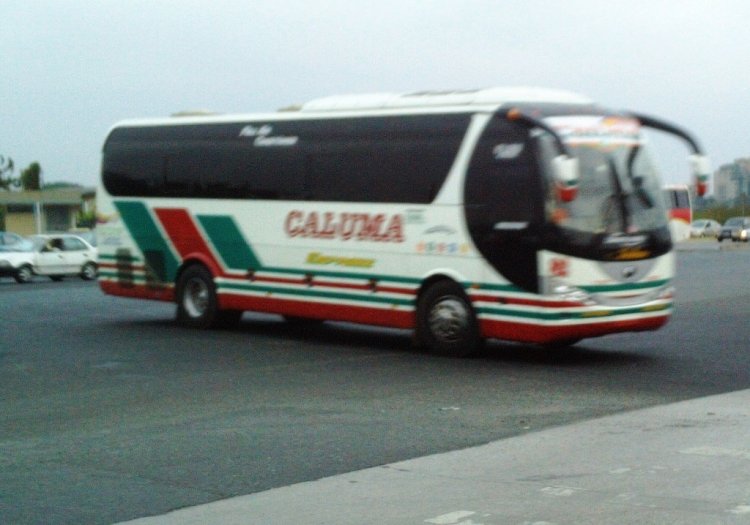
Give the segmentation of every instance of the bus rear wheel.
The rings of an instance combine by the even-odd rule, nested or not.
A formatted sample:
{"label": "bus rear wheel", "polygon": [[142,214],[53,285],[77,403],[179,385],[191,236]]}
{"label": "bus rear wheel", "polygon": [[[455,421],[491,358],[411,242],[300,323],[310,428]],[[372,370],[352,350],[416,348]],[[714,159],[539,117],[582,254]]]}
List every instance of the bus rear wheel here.
{"label": "bus rear wheel", "polygon": [[177,319],[179,323],[185,326],[202,329],[217,328],[232,328],[239,322],[242,312],[237,310],[219,310],[216,288],[212,275],[208,269],[201,265],[193,265],[185,269],[178,279],[176,287],[177,311]]}
{"label": "bus rear wheel", "polygon": [[418,341],[434,354],[449,357],[464,357],[474,353],[481,347],[481,340],[476,316],[467,296],[460,285],[451,280],[441,280],[430,286],[420,297],[417,308],[417,316],[416,337]]}

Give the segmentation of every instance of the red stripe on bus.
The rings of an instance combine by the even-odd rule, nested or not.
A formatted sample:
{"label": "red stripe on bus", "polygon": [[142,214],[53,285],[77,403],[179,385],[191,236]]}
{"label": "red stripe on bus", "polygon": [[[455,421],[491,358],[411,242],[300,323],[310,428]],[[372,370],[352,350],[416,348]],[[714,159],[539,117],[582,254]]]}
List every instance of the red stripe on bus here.
{"label": "red stripe on bus", "polygon": [[102,291],[107,294],[118,296],[134,298],[149,299],[170,302],[174,301],[174,289],[171,287],[160,287],[152,285],[147,285],[100,280],[99,285]]}
{"label": "red stripe on bus", "polygon": [[477,295],[471,294],[470,297],[473,302],[486,302],[513,305],[520,305],[547,308],[558,308],[579,307],[584,306],[582,303],[569,301],[545,301],[530,299],[504,297],[485,295]]}
{"label": "red stripe on bus", "polygon": [[691,216],[692,214],[690,208],[672,208],[669,213],[671,219],[678,219],[682,220],[687,223],[691,223]]}
{"label": "red stripe on bus", "polygon": [[[316,318],[325,320],[354,322],[389,327],[412,329],[415,324],[415,312],[393,309],[384,309],[294,300],[221,293],[219,297],[220,308],[264,312],[284,315]],[[666,314],[647,318],[561,326],[544,326],[538,324],[479,319],[482,337],[542,344],[558,341],[583,339],[621,332],[656,330],[668,322],[670,315]],[[126,297],[153,299],[163,301],[174,301],[174,291],[172,287],[158,288],[145,285],[127,284],[110,281],[100,281],[99,285],[105,293]]]}
{"label": "red stripe on bus", "polygon": [[549,343],[557,341],[581,339],[621,332],[646,331],[655,330],[666,324],[670,316],[668,314],[647,318],[604,322],[600,323],[580,324],[560,326],[547,326],[532,324],[492,320],[480,320],[482,335],[486,337],[532,343]]}
{"label": "red stripe on bus", "polygon": [[369,283],[356,283],[336,282],[317,279],[314,274],[310,274],[312,279],[298,278],[270,277],[256,274],[251,277],[241,278],[234,276],[226,276],[238,282],[248,282],[261,284],[266,283],[295,285],[309,287],[321,287],[352,290],[363,291],[371,291],[383,293],[388,293],[412,296],[417,292],[412,289],[408,289],[389,286],[382,286],[376,283],[373,290],[373,285]]}
{"label": "red stripe on bus", "polygon": [[183,261],[189,258],[196,258],[207,264],[215,275],[220,276],[224,275],[222,264],[217,260],[187,211],[183,209],[163,208],[154,208],[154,211],[165,230],[169,238]]}
{"label": "red stripe on bus", "polygon": [[413,328],[415,316],[413,312],[393,309],[381,309],[346,305],[304,301],[222,293],[219,298],[220,307],[224,309],[246,310],[335,321],[343,321],[399,328]]}

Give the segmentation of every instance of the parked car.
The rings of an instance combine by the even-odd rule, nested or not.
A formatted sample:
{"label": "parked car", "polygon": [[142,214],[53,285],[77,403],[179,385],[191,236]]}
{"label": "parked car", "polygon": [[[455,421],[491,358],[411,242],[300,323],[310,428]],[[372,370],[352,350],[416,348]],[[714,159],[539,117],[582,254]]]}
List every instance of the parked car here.
{"label": "parked car", "polygon": [[690,228],[690,238],[713,237],[717,237],[721,229],[721,225],[717,221],[710,219],[699,219],[693,221]]}
{"label": "parked car", "polygon": [[748,242],[750,239],[750,217],[735,217],[728,219],[722,227],[717,237],[718,241],[720,242],[724,239],[730,239],[734,242],[740,242],[738,241]]}
{"label": "parked car", "polygon": [[77,275],[86,280],[92,280],[96,278],[97,272],[97,250],[83,239],[74,235],[61,234],[57,235],[38,235],[32,236],[15,245],[11,246],[7,251],[0,251],[0,276],[10,276],[20,283],[30,282],[34,275],[42,275],[47,276],[56,281],[62,280],[65,276]]}
{"label": "parked car", "polygon": [[15,233],[9,232],[0,232],[0,251],[3,251],[19,243],[23,240],[23,237]]}

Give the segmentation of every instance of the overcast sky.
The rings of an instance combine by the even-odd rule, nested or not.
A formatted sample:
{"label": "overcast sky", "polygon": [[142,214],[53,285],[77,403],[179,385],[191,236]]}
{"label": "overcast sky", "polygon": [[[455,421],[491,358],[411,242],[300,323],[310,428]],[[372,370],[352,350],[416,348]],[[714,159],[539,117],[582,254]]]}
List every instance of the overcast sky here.
{"label": "overcast sky", "polygon": [[[750,155],[750,3],[745,0],[630,0],[621,3],[602,0],[423,0],[271,0],[112,0],[0,0],[0,155],[13,157],[18,171],[37,160],[42,165],[45,182],[66,181],[95,186],[98,176],[102,143],[109,128],[121,118],[157,117],[188,109],[207,109],[224,113],[268,111],[330,94],[525,85],[560,88],[580,92],[613,109],[630,109],[660,116],[694,131],[717,166]],[[686,148],[663,146],[667,182],[687,182]]]}

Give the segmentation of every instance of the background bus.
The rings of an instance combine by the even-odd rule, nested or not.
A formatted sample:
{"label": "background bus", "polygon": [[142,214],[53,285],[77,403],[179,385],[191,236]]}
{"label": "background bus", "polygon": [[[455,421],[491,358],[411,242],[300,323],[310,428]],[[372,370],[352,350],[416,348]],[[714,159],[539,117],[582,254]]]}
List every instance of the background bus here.
{"label": "background bus", "polygon": [[693,219],[691,194],[687,185],[666,185],[663,190],[668,214],[670,231],[673,241],[678,242],[686,240],[690,238],[690,228]]}

